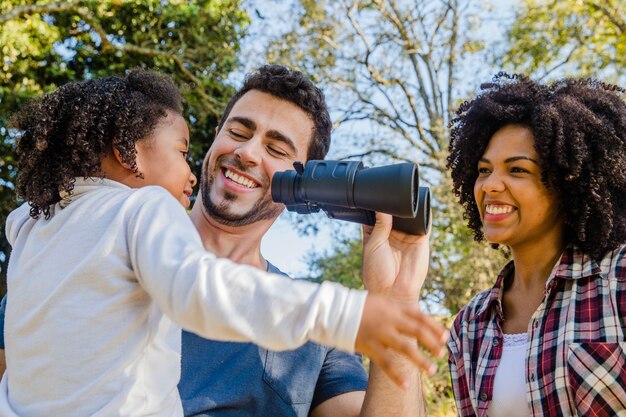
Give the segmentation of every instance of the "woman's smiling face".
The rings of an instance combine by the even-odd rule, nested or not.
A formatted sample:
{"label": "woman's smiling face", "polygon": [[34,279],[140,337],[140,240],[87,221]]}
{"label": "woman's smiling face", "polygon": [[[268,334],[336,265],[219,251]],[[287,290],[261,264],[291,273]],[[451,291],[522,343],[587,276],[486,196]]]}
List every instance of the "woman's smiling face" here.
{"label": "woman's smiling face", "polygon": [[521,125],[506,125],[498,130],[492,137],[477,166],[478,174],[474,188],[474,196],[482,221],[484,235],[487,241],[509,246],[513,249],[519,246],[540,244],[545,241],[560,242],[563,237],[563,222],[556,193],[546,187],[542,181],[538,155],[534,147],[534,135],[528,127]]}

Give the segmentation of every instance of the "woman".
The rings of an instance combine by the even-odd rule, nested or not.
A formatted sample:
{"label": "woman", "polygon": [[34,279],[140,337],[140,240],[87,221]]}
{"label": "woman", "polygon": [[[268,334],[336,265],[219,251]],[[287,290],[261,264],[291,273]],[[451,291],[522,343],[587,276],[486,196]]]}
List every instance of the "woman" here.
{"label": "woman", "polygon": [[547,86],[524,77],[499,74],[492,83],[483,85],[477,98],[460,106],[453,121],[448,166],[451,170],[455,190],[476,239],[507,247],[512,259],[500,272],[493,288],[475,296],[456,317],[449,342],[449,360],[458,413],[462,416],[560,416],[579,415],[616,416],[626,412],[626,244],[626,105],[620,88],[592,80],[565,80]]}

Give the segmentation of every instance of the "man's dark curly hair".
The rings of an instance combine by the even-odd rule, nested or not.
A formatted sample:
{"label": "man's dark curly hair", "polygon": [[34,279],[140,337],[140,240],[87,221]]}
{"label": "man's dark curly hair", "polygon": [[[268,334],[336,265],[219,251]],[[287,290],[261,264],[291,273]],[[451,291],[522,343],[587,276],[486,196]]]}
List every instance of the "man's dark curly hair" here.
{"label": "man's dark curly hair", "polygon": [[13,118],[13,126],[20,131],[17,142],[18,170],[16,189],[18,196],[24,198],[31,206],[30,216],[37,218],[42,212],[48,218],[50,206],[60,201],[64,193],[71,193],[76,177],[103,176],[101,169],[101,158],[112,152],[112,145],[120,152],[121,159],[137,173],[135,142],[149,137],[168,110],[181,115],[181,97],[178,89],[169,77],[142,69],[133,69],[124,77],[108,77],[66,84],[54,92],[47,94],[23,107]]}
{"label": "man's dark curly hair", "polygon": [[564,221],[567,243],[574,243],[596,259],[626,241],[626,104],[623,98],[624,90],[619,87],[590,79],[567,79],[545,85],[523,76],[499,73],[491,83],[481,85],[481,92],[476,98],[461,105],[451,123],[451,139],[447,164],[453,179],[454,191],[465,210],[465,216],[476,240],[483,240],[482,226],[473,190],[478,174],[478,162],[495,132],[505,125],[520,124],[528,127],[533,132],[544,184],[556,193]]}
{"label": "man's dark curly hair", "polygon": [[219,122],[218,129],[222,128],[235,104],[243,95],[252,90],[258,90],[294,104],[303,110],[310,117],[314,124],[314,130],[308,147],[307,160],[323,160],[329,150],[332,125],[323,92],[317,87],[302,73],[280,65],[264,65],[257,70],[247,75],[243,85],[229,101]]}

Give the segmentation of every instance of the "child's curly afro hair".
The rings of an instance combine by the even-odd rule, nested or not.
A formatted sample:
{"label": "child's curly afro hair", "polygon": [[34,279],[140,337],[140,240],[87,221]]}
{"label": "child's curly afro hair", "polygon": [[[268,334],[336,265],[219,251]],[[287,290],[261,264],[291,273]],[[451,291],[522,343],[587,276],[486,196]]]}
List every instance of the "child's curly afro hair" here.
{"label": "child's curly afro hair", "polygon": [[124,77],[108,77],[67,84],[55,91],[31,102],[14,115],[12,124],[19,132],[17,143],[18,169],[16,189],[18,196],[28,201],[31,207],[31,216],[37,217],[42,213],[48,218],[50,206],[60,201],[62,193],[71,193],[76,177],[102,176],[100,165],[102,157],[111,153],[114,147],[119,150],[122,160],[137,171],[135,142],[149,137],[161,119],[167,116],[167,110],[181,114],[181,97],[178,89],[169,77],[142,69],[133,69]]}

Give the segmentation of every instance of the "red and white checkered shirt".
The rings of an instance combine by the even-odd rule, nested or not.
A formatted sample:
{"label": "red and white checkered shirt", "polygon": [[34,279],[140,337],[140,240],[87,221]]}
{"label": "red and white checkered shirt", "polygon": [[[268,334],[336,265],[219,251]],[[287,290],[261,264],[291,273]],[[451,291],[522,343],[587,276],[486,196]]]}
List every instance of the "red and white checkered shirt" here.
{"label": "red and white checkered shirt", "polygon": [[[599,263],[572,245],[565,250],[546,283],[544,299],[533,315],[528,327],[529,345],[526,357],[526,391],[532,416],[626,416],[626,245],[622,245],[605,256]],[[501,325],[504,320],[501,303],[504,280],[512,277],[514,266],[511,261],[500,273],[493,288],[477,295],[458,314],[453,325],[449,342],[449,361],[454,393],[459,416],[485,416],[492,396],[495,373],[502,355],[503,337]]]}

